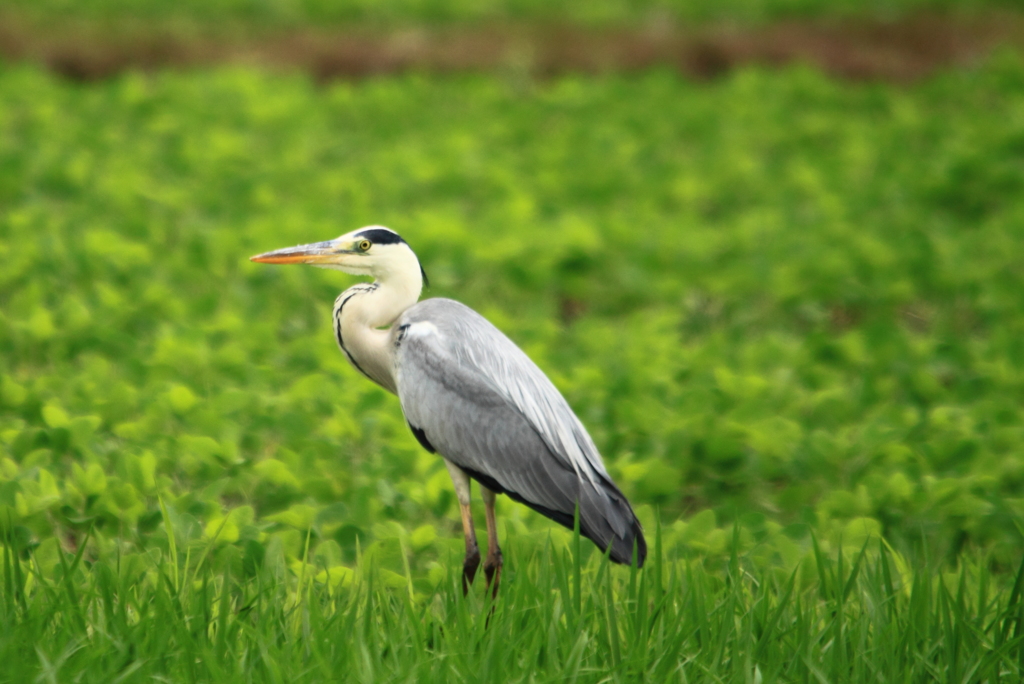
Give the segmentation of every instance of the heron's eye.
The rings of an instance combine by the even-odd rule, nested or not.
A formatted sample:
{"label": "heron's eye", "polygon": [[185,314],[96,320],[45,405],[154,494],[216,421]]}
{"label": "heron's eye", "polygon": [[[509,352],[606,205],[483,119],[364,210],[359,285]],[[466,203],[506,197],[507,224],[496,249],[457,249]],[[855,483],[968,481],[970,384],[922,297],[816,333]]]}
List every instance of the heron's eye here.
{"label": "heron's eye", "polygon": [[369,250],[371,246],[371,241],[363,239],[358,244],[358,249],[363,252],[365,252]]}

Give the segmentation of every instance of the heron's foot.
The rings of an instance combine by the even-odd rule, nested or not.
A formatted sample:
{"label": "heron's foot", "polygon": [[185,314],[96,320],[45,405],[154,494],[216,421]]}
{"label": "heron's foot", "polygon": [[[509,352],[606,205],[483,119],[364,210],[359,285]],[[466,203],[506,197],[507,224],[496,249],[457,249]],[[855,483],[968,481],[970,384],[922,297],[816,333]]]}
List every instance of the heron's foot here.
{"label": "heron's foot", "polygon": [[467,595],[480,563],[480,554],[478,548],[474,548],[467,550],[463,568],[462,584],[463,594]]}
{"label": "heron's foot", "polygon": [[492,593],[492,597],[496,598],[500,582],[501,571],[503,564],[503,557],[500,548],[496,548],[489,552],[484,565],[487,587]]}

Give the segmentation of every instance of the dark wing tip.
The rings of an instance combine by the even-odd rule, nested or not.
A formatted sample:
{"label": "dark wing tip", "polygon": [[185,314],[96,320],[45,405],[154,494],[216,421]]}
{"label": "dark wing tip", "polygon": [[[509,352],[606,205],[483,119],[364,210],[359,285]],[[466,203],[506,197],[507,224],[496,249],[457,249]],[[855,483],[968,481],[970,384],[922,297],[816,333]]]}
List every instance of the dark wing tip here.
{"label": "dark wing tip", "polygon": [[[647,555],[647,544],[641,528],[639,522],[637,521],[634,529],[635,535],[636,557],[637,567],[642,568],[645,563]],[[632,563],[632,555],[631,553],[630,563]]]}
{"label": "dark wing tip", "polygon": [[614,562],[627,565],[632,565],[634,557],[634,545],[637,568],[643,568],[647,555],[647,544],[639,521],[634,517],[631,523],[630,532],[625,538],[614,538],[611,543],[610,559]]}

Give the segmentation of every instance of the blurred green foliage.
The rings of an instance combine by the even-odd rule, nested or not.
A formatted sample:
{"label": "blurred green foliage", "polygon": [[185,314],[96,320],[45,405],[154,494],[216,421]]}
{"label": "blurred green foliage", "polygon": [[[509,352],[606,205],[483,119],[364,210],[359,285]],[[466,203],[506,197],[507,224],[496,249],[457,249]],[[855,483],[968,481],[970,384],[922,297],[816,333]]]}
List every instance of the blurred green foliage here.
{"label": "blurred green foliage", "polygon": [[81,3],[68,0],[0,0],[0,12],[5,9],[48,22],[72,19],[97,20],[183,21],[210,31],[225,28],[224,23],[263,26],[274,29],[355,22],[363,24],[388,26],[445,22],[479,22],[514,21],[568,22],[587,25],[652,24],[674,21],[690,23],[711,21],[746,23],[810,16],[855,17],[893,17],[916,11],[970,12],[1000,8],[1018,8],[1017,0],[591,0],[582,3],[569,0],[180,0],[171,3],[158,0],[90,0]]}
{"label": "blurred green foliage", "polygon": [[[809,552],[808,533],[857,546],[881,534],[904,553],[955,554],[966,545],[1007,564],[1018,557],[1024,494],[1024,201],[1024,63],[1006,54],[975,71],[949,74],[908,90],[889,86],[837,84],[810,70],[742,70],[715,84],[696,86],[669,72],[536,83],[517,77],[394,78],[317,87],[307,78],[234,70],[187,74],[129,75],[91,86],[72,85],[30,68],[0,68],[0,524],[6,537],[41,551],[79,542],[92,529],[90,558],[117,553],[145,566],[155,548],[204,557],[213,544],[255,569],[271,548],[294,564],[314,556],[324,569],[350,567],[361,549],[382,569],[436,583],[462,550],[454,498],[442,461],[420,449],[404,423],[397,400],[355,373],[335,346],[328,321],[332,298],[353,279],[335,272],[251,264],[248,255],[381,223],[399,230],[416,249],[434,285],[427,295],[455,297],[481,311],[522,346],[565,392],[648,526],[661,508],[668,557],[724,554],[735,534],[743,549],[791,567]],[[548,521],[502,498],[498,508],[504,529],[526,552],[548,540]]]}

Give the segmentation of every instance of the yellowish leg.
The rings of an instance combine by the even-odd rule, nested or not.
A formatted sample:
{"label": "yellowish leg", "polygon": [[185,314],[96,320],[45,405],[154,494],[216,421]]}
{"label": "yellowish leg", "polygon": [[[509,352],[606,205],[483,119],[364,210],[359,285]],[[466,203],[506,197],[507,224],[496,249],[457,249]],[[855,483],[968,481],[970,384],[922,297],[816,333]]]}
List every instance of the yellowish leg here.
{"label": "yellowish leg", "polygon": [[492,596],[497,597],[503,560],[498,540],[495,509],[495,493],[485,487],[481,486],[482,497],[485,505],[486,522],[488,538],[488,552],[484,565],[484,569],[488,588],[492,591]]}
{"label": "yellowish leg", "polygon": [[460,504],[460,511],[464,530],[466,553],[463,570],[462,585],[464,595],[468,594],[469,586],[473,581],[480,562],[480,555],[471,513],[470,504]]}
{"label": "yellowish leg", "polygon": [[472,583],[480,563],[480,555],[471,513],[470,500],[470,478],[463,470],[453,463],[445,459],[445,463],[449,470],[460,506],[460,512],[464,533],[466,552],[463,569],[462,586],[464,595],[468,594],[470,584]]}

